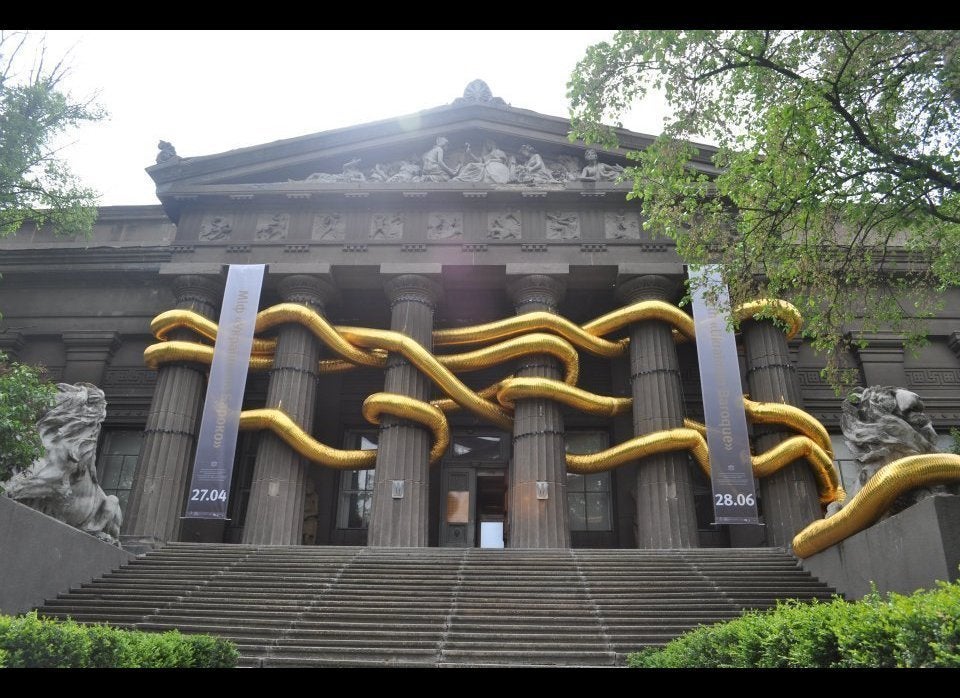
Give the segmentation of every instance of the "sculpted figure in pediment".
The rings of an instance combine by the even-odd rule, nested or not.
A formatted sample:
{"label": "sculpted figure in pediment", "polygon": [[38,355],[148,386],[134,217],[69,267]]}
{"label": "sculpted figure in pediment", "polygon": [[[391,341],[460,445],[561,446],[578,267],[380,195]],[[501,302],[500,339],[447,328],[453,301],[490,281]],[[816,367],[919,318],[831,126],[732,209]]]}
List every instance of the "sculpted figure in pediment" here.
{"label": "sculpted figure in pediment", "polygon": [[546,165],[543,159],[532,146],[525,144],[520,147],[520,154],[525,160],[523,164],[517,165],[516,170],[516,181],[520,183],[531,183],[535,184],[552,182],[556,181],[551,171]]}
{"label": "sculpted figure in pediment", "polygon": [[305,181],[328,183],[343,182],[361,182],[366,181],[366,177],[359,167],[361,160],[360,158],[354,158],[343,164],[342,173],[338,174],[320,172],[309,175]]}
{"label": "sculpted figure in pediment", "polygon": [[599,162],[597,152],[591,148],[586,151],[584,156],[586,164],[581,173],[580,180],[585,181],[614,181],[623,173],[624,167],[617,165],[611,165]]}
{"label": "sculpted figure in pediment", "polygon": [[445,137],[441,136],[437,138],[435,146],[422,155],[422,166],[421,181],[428,182],[441,182],[448,181],[457,175],[458,171],[446,164],[444,160],[444,150],[447,146],[449,142]]}
{"label": "sculpted figure in pediment", "polygon": [[486,146],[485,153],[482,157],[478,157],[471,150],[467,142],[464,157],[464,163],[454,181],[480,183],[505,184],[515,180],[515,176],[512,170],[510,160],[504,151],[498,148],[495,143],[490,142]]}

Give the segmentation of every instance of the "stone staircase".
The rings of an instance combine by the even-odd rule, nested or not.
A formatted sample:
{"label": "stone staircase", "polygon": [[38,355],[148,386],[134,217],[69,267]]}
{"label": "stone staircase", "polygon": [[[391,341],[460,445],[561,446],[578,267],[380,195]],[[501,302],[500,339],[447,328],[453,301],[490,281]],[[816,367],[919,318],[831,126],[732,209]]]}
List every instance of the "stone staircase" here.
{"label": "stone staircase", "polygon": [[213,633],[232,639],[240,648],[242,666],[622,666],[627,653],[645,646],[661,645],[690,628],[736,617],[745,609],[770,607],[781,598],[828,599],[833,591],[802,570],[791,556],[777,549],[615,550],[512,550],[254,546],[173,543],[137,559],[115,571],[47,602],[40,610],[42,615],[149,630]]}

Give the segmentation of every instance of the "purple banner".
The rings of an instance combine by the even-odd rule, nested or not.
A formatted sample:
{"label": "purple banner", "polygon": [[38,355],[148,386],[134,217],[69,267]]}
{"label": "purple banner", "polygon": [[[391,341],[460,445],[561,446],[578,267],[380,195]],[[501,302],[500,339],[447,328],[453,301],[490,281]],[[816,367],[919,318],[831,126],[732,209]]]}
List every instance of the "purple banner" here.
{"label": "purple banner", "polygon": [[[728,328],[729,297],[721,276],[719,265],[688,266],[689,276],[691,280],[696,341],[710,460],[715,522],[719,524],[758,524],[755,484],[750,455],[750,444],[742,398],[741,377],[734,333]],[[716,307],[705,299],[705,285],[712,289],[719,288]]]}
{"label": "purple banner", "polygon": [[228,273],[197,445],[192,477],[184,518],[226,519],[228,494],[230,489],[240,417],[265,266],[261,265],[230,265]]}

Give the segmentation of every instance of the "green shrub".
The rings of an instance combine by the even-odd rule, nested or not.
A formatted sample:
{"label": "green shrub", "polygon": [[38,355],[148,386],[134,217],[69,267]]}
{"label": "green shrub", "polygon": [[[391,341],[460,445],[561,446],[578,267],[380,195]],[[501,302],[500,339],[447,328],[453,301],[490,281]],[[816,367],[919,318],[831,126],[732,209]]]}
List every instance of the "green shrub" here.
{"label": "green shrub", "polygon": [[935,590],[917,592],[910,596],[895,594],[884,596],[874,592],[855,604],[837,598],[828,603],[781,602],[774,611],[750,612],[735,620],[711,626],[703,626],[687,633],[659,649],[651,648],[629,655],[628,664],[633,667],[656,668],[722,668],[933,667],[960,667],[960,582],[951,584],[941,582]]}
{"label": "green shrub", "polygon": [[69,620],[64,622],[38,617],[35,611],[20,617],[0,617],[0,667],[87,668],[225,668],[234,667],[239,656],[236,647],[227,640],[204,635],[183,635],[176,631],[153,633],[123,630],[101,625],[85,626]]}

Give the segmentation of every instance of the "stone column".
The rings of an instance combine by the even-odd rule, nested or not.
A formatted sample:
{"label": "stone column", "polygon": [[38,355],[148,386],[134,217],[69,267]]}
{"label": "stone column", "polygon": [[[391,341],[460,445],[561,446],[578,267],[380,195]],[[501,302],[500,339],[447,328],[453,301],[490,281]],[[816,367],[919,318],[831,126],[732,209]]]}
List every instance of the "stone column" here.
{"label": "stone column", "polygon": [[[646,458],[638,464],[636,481],[637,529],[637,547],[656,549],[699,547],[690,458],[686,453],[676,452]],[[634,434],[639,436],[654,432],[683,426],[684,410],[679,364],[670,324],[658,321],[646,321],[633,324],[630,329],[630,363]],[[630,304],[645,300],[656,300],[672,303],[676,301],[680,281],[660,275],[644,275],[628,280],[619,287],[617,293],[622,302]]]}
{"label": "stone column", "polygon": [[[771,476],[760,479],[760,493],[768,546],[789,548],[796,533],[814,520],[822,517],[815,480],[807,463],[801,460],[792,463]],[[791,359],[787,341],[783,331],[768,321],[747,320],[741,324],[746,354],[747,380],[751,398],[763,402],[778,402],[803,407],[802,397],[796,369]],[[755,424],[754,433],[753,454],[764,452],[795,433]]]}
{"label": "stone column", "polygon": [[[245,544],[300,545],[302,541],[305,490],[309,463],[271,432],[263,432],[260,437],[242,537]],[[316,391],[321,343],[307,328],[295,323],[281,325],[277,334],[277,344],[267,392],[266,408],[279,408],[308,433],[312,433],[316,399]],[[293,275],[281,279],[278,288],[282,301],[306,305],[322,314],[328,301],[333,299],[336,290],[330,283],[313,276]]]}
{"label": "stone column", "polygon": [[[134,482],[124,519],[125,542],[138,542],[148,545],[177,540],[180,529],[180,518],[183,508],[206,387],[208,368],[199,364],[179,362],[166,364],[159,368],[155,390],[148,416]],[[183,275],[174,278],[173,287],[177,308],[191,310],[215,321],[223,293],[223,282],[220,278],[195,275]],[[195,335],[186,329],[170,333],[169,339],[196,340]]]}
{"label": "stone column", "polygon": [[66,358],[62,381],[69,383],[86,382],[101,386],[110,359],[120,344],[119,332],[113,331],[92,331],[81,330],[62,333],[62,340],[66,348]]}
{"label": "stone column", "polygon": [[[368,539],[369,546],[402,547],[424,547],[428,545],[429,503],[429,455],[432,434],[422,426],[385,415],[381,420]],[[442,294],[440,285],[428,277],[414,274],[404,274],[388,280],[386,287],[391,309],[391,330],[407,335],[431,351],[434,312]],[[428,402],[432,392],[432,382],[399,354],[391,353],[387,362],[384,391],[405,395]]]}
{"label": "stone column", "polygon": [[[510,519],[509,548],[569,548],[570,544],[568,516],[564,426],[561,408],[556,402],[544,399],[517,400],[514,416],[513,455],[510,465],[508,496],[508,515]],[[566,289],[562,282],[550,276],[535,274],[521,277],[507,285],[518,315],[538,311],[555,313]],[[516,372],[517,377],[537,377],[560,379],[561,373],[557,360],[549,356],[535,355],[521,359]]]}

